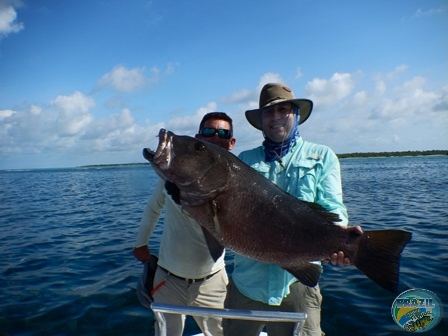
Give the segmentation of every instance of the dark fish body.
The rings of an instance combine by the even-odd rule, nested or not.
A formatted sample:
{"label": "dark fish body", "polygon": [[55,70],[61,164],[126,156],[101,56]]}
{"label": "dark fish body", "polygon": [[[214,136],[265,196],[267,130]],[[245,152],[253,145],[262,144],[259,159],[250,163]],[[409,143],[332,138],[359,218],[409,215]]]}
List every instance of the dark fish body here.
{"label": "dark fish body", "polygon": [[327,211],[317,204],[299,200],[285,192],[228,151],[212,144],[187,136],[179,136],[162,129],[159,134],[159,144],[156,153],[144,148],[143,154],[161,177],[176,184],[180,191],[181,206],[203,227],[204,234],[212,256],[217,259],[221,254],[224,246],[240,254],[259,261],[277,264],[291,273],[303,283],[309,286],[314,286],[318,283],[321,272],[319,266],[309,262],[327,258],[334,252],[343,251],[355,266],[380,286],[391,291],[397,291],[398,286],[400,254],[411,238],[411,233],[399,230],[366,231],[361,235],[353,228],[342,228],[334,223],[340,220],[337,215]]}

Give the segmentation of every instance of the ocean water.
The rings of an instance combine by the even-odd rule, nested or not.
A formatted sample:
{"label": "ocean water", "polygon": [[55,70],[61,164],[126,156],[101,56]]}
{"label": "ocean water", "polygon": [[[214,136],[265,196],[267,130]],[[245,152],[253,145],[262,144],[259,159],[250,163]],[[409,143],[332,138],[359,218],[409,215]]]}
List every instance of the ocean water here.
{"label": "ocean water", "polygon": [[[140,305],[134,292],[143,267],[131,254],[143,208],[157,179],[149,165],[132,166],[12,171],[0,171],[0,241],[1,247],[0,270],[0,335],[153,335],[151,311]],[[432,335],[446,335],[448,328],[448,156],[428,157],[341,159],[344,194],[351,225],[361,225],[365,230],[390,228],[410,230],[414,237],[403,252],[399,293],[412,288],[422,288],[434,292],[444,304],[445,316],[437,327],[425,334]],[[321,285],[323,297],[322,326],[327,335],[407,335],[392,319],[391,306],[397,295],[383,290],[353,267],[340,268],[328,265],[324,269]],[[159,225],[150,241],[150,246],[154,251],[158,249],[161,230]],[[192,319],[188,319],[185,335],[191,335],[198,331]],[[232,257],[229,253],[227,270],[232,271]]]}

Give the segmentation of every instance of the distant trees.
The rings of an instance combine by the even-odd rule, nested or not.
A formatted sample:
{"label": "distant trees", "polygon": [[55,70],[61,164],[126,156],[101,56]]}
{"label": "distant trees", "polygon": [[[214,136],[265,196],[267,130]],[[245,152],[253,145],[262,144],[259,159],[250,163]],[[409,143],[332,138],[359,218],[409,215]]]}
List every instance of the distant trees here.
{"label": "distant trees", "polygon": [[349,158],[370,157],[387,157],[410,156],[416,156],[439,155],[448,155],[448,150],[428,150],[426,151],[413,151],[379,152],[375,152],[355,153],[337,154],[338,158]]}
{"label": "distant trees", "polygon": [[[411,156],[416,156],[439,155],[448,155],[448,150],[428,150],[426,151],[413,151],[391,152],[372,152],[358,153],[360,152],[341,154],[337,154],[338,158],[359,158],[366,157],[364,158],[371,157],[388,157]],[[81,166],[82,168],[99,167],[129,166],[138,165],[150,165],[150,162],[143,162],[141,163],[133,163],[111,164],[101,164]]]}

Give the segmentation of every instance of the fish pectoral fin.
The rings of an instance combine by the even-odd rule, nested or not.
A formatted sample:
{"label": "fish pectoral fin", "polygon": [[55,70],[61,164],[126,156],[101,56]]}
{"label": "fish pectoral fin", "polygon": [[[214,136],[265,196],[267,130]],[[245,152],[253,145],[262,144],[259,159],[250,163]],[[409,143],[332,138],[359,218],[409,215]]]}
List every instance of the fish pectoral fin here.
{"label": "fish pectoral fin", "polygon": [[304,264],[300,264],[299,266],[292,268],[283,268],[286,270],[299,280],[303,284],[310,287],[315,287],[319,282],[322,271],[321,265],[312,263],[308,263]]}
{"label": "fish pectoral fin", "polygon": [[224,248],[220,242],[208,231],[204,228],[202,227],[203,234],[210,253],[214,261],[217,261],[221,256],[224,250]]}

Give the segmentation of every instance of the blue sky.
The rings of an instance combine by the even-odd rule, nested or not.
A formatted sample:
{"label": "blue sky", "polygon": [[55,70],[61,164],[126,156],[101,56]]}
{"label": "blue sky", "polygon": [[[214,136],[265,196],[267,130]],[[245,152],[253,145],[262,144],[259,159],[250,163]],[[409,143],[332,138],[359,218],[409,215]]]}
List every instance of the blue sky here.
{"label": "blue sky", "polygon": [[257,107],[260,88],[267,82],[282,82],[290,86],[297,97],[313,99],[314,108],[310,119],[299,128],[304,139],[328,145],[337,153],[448,149],[448,3],[443,0],[349,0],[341,1],[319,0],[238,1],[234,0],[131,0],[127,1],[109,0],[0,0],[0,169],[53,168],[98,164],[144,162],[141,152],[143,147],[156,148],[158,129],[163,127],[179,134],[195,135],[203,114],[210,111],[225,111],[234,119],[236,142],[234,153],[260,145],[262,140],[260,132],[252,128],[243,116],[245,110]]}

